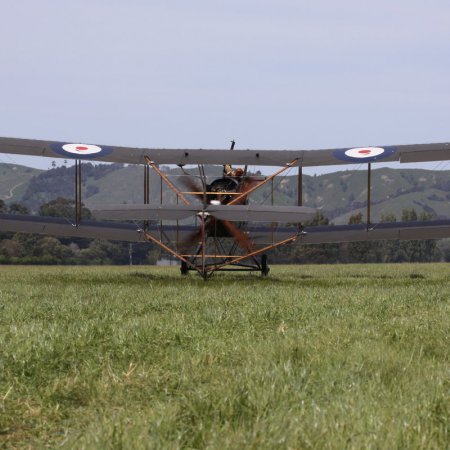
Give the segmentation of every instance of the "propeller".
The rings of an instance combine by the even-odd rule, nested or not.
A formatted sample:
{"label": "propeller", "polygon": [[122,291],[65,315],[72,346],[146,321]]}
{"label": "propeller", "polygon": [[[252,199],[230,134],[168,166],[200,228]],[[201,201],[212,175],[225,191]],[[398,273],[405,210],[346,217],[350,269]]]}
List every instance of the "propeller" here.
{"label": "propeller", "polygon": [[[203,187],[199,184],[198,180],[194,179],[192,176],[186,175],[185,176],[181,176],[179,179],[180,181],[185,187],[189,192],[203,192]],[[200,200],[198,195],[191,194],[196,200]]]}
{"label": "propeller", "polygon": [[254,247],[251,241],[248,236],[243,233],[234,223],[226,220],[222,220],[221,223],[225,226],[228,231],[234,238],[240,247],[246,251],[250,253],[254,251]]}
{"label": "propeller", "polygon": [[[180,181],[191,192],[204,192],[205,187],[202,182],[200,185],[200,181],[187,174],[184,176],[180,177]],[[201,238],[202,232],[201,228],[194,231],[189,235],[187,237],[185,241],[181,247],[182,251],[188,251],[191,247],[199,242]],[[206,207],[205,202],[205,195],[191,194],[196,200],[202,203],[204,208]],[[210,219],[205,224],[205,233],[209,227]]]}
{"label": "propeller", "polygon": [[[192,246],[199,243],[201,238],[202,232],[200,227],[198,230],[194,230],[191,234],[186,237],[186,239],[181,247],[182,250],[185,251],[189,250]],[[205,233],[207,234],[209,233],[211,229],[213,229],[215,222],[215,218],[211,216],[206,217],[207,222],[205,224]]]}
{"label": "propeller", "polygon": [[[254,247],[249,237],[242,232],[234,223],[227,220],[223,220],[217,219],[212,216],[206,217],[205,230],[206,234],[213,234],[216,224],[222,224],[230,236],[234,238],[239,246],[244,250],[248,252],[254,251]],[[246,170],[244,176],[240,179],[239,184],[236,190],[237,193],[244,193],[252,189],[260,180],[250,176],[246,176]],[[187,187],[191,192],[201,192],[205,189],[209,189],[209,187],[204,185],[200,186],[197,180],[188,175],[181,177],[180,178],[181,183]],[[201,238],[202,230],[196,230],[187,237],[183,248],[187,249],[198,242]],[[246,203],[247,197],[243,196],[236,204],[242,205]],[[205,198],[204,196],[201,200],[206,208]],[[232,143],[231,150],[234,148],[234,140]],[[198,195],[194,196],[199,200]]]}
{"label": "propeller", "polygon": [[[246,234],[241,230],[240,230],[236,224],[230,221],[226,220],[219,220],[212,216],[208,216],[206,225],[205,226],[205,232],[210,235],[214,234],[214,230],[216,223],[222,225],[224,227],[231,237],[233,237],[240,247],[244,250],[250,253],[255,250],[254,246],[252,242]],[[181,247],[183,250],[187,250],[195,244],[199,243],[201,236],[201,229],[192,232],[189,236],[187,236],[183,246]]]}
{"label": "propeller", "polygon": [[[243,177],[239,184],[237,191],[240,194],[245,194],[258,184],[262,181],[257,178],[255,178],[251,176],[247,176]],[[230,204],[239,205],[241,205],[246,204],[247,200],[247,196],[243,195],[239,200],[231,200]]]}

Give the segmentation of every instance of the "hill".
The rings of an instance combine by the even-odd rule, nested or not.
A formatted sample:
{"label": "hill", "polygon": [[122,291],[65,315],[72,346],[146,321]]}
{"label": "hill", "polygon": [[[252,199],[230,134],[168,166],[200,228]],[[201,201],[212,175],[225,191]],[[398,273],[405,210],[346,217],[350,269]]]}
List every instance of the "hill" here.
{"label": "hill", "polygon": [[[398,169],[380,168],[372,171],[372,221],[379,220],[382,216],[391,215],[400,216],[402,209],[413,208],[419,213],[424,212],[431,214],[438,218],[450,218],[450,171],[434,171],[418,169]],[[360,211],[365,214],[367,191],[366,171],[340,171],[323,175],[311,176],[304,175],[303,180],[304,205],[319,209],[336,224],[348,222],[349,216]],[[7,203],[20,202],[36,213],[40,205],[59,196],[70,198],[74,196],[74,167],[61,167],[44,171],[11,164],[0,164],[0,194]],[[108,203],[139,203],[143,201],[143,167],[112,164],[93,165],[85,162],[82,167],[82,191],[83,201],[88,208],[94,209]],[[274,204],[295,204],[297,196],[297,175],[277,177],[273,184]],[[252,195],[252,201],[270,204],[272,196],[271,182]],[[161,186],[159,177],[152,172],[151,177],[151,202],[159,202],[161,198]],[[166,172],[181,189],[185,189],[177,176],[181,174],[180,168],[172,169],[165,168]],[[162,197],[164,203],[176,202],[176,197],[164,183]],[[219,176],[220,168],[213,168],[214,176]]]}
{"label": "hill", "polygon": [[36,169],[15,164],[10,164],[2,163],[0,166],[0,199],[8,203],[12,203],[20,201],[22,199],[23,195],[27,188],[30,180],[42,172],[42,170]]}

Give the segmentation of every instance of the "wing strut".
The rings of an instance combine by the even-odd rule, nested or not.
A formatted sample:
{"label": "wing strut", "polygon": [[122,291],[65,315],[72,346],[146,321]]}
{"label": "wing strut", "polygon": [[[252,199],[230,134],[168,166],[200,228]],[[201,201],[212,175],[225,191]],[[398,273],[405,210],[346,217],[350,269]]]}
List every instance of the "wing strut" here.
{"label": "wing strut", "polygon": [[298,238],[298,234],[296,234],[282,241],[269,245],[265,247],[248,253],[225,262],[219,265],[208,267],[206,270],[212,273],[213,272],[219,270],[227,265],[231,265],[236,264],[243,260],[260,254],[285,244],[296,241]]}
{"label": "wing strut", "polygon": [[147,240],[156,244],[176,258],[178,259],[194,270],[198,271],[204,278],[204,275],[200,269],[188,260],[184,258],[184,257],[167,246],[161,241],[152,236],[151,234],[143,230],[143,235]]}
{"label": "wing strut", "polygon": [[366,226],[367,230],[369,230],[371,221],[371,163],[368,163],[368,168],[367,189],[367,221]]}
{"label": "wing strut", "polygon": [[[148,164],[144,164],[144,204],[149,204],[150,200],[150,168]],[[143,226],[145,231],[147,231],[149,226],[149,221],[145,219]]]}
{"label": "wing strut", "polygon": [[298,170],[298,195],[297,204],[300,208],[302,205],[303,200],[302,189],[302,167],[299,163]]}
{"label": "wing strut", "polygon": [[289,163],[284,167],[257,184],[242,193],[229,202],[228,205],[232,205],[238,203],[242,199],[249,195],[249,194],[265,184],[272,179],[276,177],[276,176],[292,167],[298,162],[298,159],[295,159]]}
{"label": "wing strut", "polygon": [[82,216],[82,210],[81,187],[81,160],[76,160],[75,163],[75,227],[78,227],[80,224]]}
{"label": "wing strut", "polygon": [[146,156],[145,155],[145,159],[150,166],[155,170],[166,183],[175,193],[186,205],[191,205],[188,201],[178,189],[172,184],[164,173],[159,169],[157,165]]}

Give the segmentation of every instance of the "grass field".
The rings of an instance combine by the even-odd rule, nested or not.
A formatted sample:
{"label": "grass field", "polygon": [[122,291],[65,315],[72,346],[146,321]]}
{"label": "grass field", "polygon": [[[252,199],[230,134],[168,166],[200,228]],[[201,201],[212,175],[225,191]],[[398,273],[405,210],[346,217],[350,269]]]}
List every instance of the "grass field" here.
{"label": "grass field", "polygon": [[275,266],[267,279],[249,274],[216,276],[206,283],[194,275],[182,279],[175,268],[81,267],[0,267],[0,448],[77,448],[97,449],[192,448],[236,448],[393,449],[397,448],[450,449],[450,264],[414,265]]}

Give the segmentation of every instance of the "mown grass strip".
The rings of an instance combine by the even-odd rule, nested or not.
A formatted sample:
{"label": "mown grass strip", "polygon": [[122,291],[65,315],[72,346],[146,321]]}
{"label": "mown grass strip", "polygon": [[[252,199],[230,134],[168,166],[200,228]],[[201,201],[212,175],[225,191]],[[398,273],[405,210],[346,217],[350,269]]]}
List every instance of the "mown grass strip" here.
{"label": "mown grass strip", "polygon": [[177,270],[164,268],[73,267],[2,267],[0,296],[0,446],[4,448],[52,447],[73,448],[396,448],[448,448],[450,410],[449,345],[450,266],[444,264],[416,265],[394,265],[274,267],[268,279],[246,274],[218,276],[205,283],[198,277],[181,278]]}

